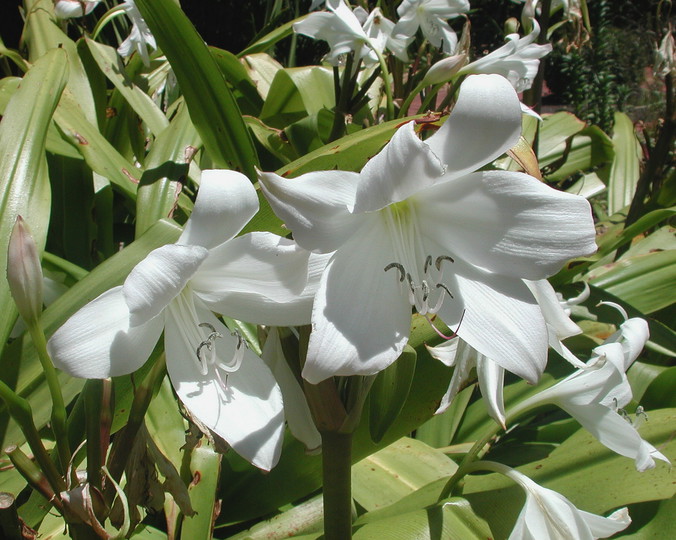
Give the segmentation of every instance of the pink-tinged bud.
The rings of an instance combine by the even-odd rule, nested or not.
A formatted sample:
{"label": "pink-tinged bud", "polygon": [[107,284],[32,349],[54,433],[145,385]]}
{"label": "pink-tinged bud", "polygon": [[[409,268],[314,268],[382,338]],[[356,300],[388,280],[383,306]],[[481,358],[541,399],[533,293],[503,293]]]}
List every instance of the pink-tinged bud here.
{"label": "pink-tinged bud", "polygon": [[463,53],[445,58],[437,62],[429,68],[423,80],[425,85],[437,84],[446,82],[452,79],[467,62],[467,55]]}
{"label": "pink-tinged bud", "polygon": [[9,242],[7,264],[7,278],[12,296],[23,319],[28,323],[37,321],[42,311],[43,299],[43,277],[38,250],[34,240],[24,220],[18,215]]}

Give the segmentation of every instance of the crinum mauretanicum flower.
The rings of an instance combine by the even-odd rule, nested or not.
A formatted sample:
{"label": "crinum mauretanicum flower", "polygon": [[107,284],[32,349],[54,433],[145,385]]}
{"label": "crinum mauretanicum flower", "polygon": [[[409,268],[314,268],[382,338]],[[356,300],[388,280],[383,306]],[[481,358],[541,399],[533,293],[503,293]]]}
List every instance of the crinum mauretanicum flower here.
{"label": "crinum mauretanicum flower", "polygon": [[241,320],[272,325],[308,324],[316,281],[308,280],[310,254],[292,242],[269,233],[252,233],[234,237],[258,210],[258,200],[254,188],[246,177],[234,171],[203,171],[200,188],[193,212],[178,242],[155,249],[134,268],[123,284],[106,291],[72,316],[50,339],[48,348],[56,367],[77,377],[102,378],[134,372],[147,360],[163,331],[168,374],[179,397],[193,416],[228,442],[234,450],[259,468],[269,470],[277,462],[281,448],[284,418],[281,392],[268,367],[250,350],[241,336],[229,330],[210,310]]}
{"label": "crinum mauretanicum flower", "polygon": [[413,121],[400,128],[383,150],[369,161],[360,173],[333,170],[307,173],[297,178],[284,178],[272,173],[259,173],[260,183],[275,212],[284,220],[301,247],[320,253],[335,252],[321,279],[312,314],[313,327],[303,376],[313,384],[333,375],[375,374],[398,358],[408,340],[412,306],[431,321],[435,313],[477,351],[530,382],[538,379],[546,362],[548,332],[542,312],[523,279],[538,280],[555,273],[569,258],[595,252],[593,223],[589,203],[581,197],[557,191],[525,174],[498,170],[475,172],[513,146],[520,137],[521,111],[516,92],[502,76],[478,75],[466,78],[453,113],[437,133],[424,142],[416,136]]}

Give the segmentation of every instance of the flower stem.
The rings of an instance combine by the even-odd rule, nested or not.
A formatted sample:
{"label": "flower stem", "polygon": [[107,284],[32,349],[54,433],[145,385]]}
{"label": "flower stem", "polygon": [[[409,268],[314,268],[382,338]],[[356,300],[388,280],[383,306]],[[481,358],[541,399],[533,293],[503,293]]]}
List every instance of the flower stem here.
{"label": "flower stem", "polygon": [[71,457],[70,447],[68,442],[67,421],[67,416],[63,397],[57,374],[46,348],[46,339],[43,331],[39,324],[37,322],[28,325],[28,329],[32,339],[45,375],[52,401],[51,423],[56,442],[62,474],[68,469]]}
{"label": "flower stem", "polygon": [[322,462],[324,517],[324,540],[349,540],[352,536],[352,509],[351,486],[351,458],[352,434],[332,431],[322,431]]}
{"label": "flower stem", "polygon": [[55,465],[44,446],[34,422],[31,407],[28,401],[19,396],[7,386],[4,382],[0,381],[0,397],[5,401],[8,410],[10,414],[20,427],[33,454],[49,483],[53,491],[58,494],[66,488],[65,483],[61,477]]}
{"label": "flower stem", "polygon": [[378,58],[381,69],[381,74],[383,78],[386,100],[386,120],[391,120],[395,118],[394,104],[392,92],[392,78],[387,66],[385,59],[382,53],[375,48],[372,48]]}

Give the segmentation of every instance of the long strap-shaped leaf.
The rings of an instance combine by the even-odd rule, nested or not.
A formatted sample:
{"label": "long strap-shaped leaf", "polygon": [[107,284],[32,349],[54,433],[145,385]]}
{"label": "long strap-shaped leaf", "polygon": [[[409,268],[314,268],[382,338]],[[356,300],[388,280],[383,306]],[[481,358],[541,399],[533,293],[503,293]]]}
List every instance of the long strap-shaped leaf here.
{"label": "long strap-shaped leaf", "polygon": [[202,38],[177,4],[172,0],[137,0],[136,4],[173,69],[189,110],[191,119],[215,165],[241,171],[254,181],[256,177],[255,170],[258,160],[251,136],[243,120],[240,110],[217,65]]}
{"label": "long strap-shaped leaf", "polygon": [[17,216],[22,215],[26,220],[38,245],[44,246],[49,221],[51,198],[44,147],[47,128],[68,79],[68,64],[65,50],[53,49],[39,59],[27,73],[8,105],[0,126],[0,227],[0,307],[0,345],[5,343],[16,318],[16,313],[7,282],[4,278],[6,274],[8,241]]}

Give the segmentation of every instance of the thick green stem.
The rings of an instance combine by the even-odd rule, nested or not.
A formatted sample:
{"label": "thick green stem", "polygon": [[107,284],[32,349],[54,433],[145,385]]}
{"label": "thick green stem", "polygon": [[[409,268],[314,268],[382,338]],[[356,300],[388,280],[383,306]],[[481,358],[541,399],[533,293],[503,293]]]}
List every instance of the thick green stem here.
{"label": "thick green stem", "polygon": [[53,489],[43,472],[36,466],[34,462],[19,449],[15,444],[5,449],[5,452],[15,468],[23,477],[33,489],[39,493],[47,500],[51,503],[62,513],[62,507],[60,499],[56,497]]}
{"label": "thick green stem", "polygon": [[409,92],[400,109],[398,117],[401,118],[407,116],[407,112],[411,104],[417,95],[425,88],[426,84],[422,80],[418,85],[413,91]]}
{"label": "thick green stem", "polygon": [[37,322],[33,324],[29,324],[28,328],[42,366],[48,386],[52,402],[51,423],[56,442],[61,468],[61,472],[65,473],[70,465],[71,453],[68,441],[67,422],[67,414],[61,388],[56,371],[47,351],[45,335]]}
{"label": "thick green stem", "polygon": [[329,431],[321,431],[322,443],[323,502],[324,506],[324,540],[349,540],[352,535],[351,465],[352,434]]}
{"label": "thick green stem", "polygon": [[28,401],[20,397],[7,386],[4,382],[0,381],[0,397],[5,401],[9,413],[20,427],[35,458],[46,477],[53,491],[58,494],[66,488],[64,480],[60,475],[55,465],[44,446],[34,422],[32,413],[32,409]]}

